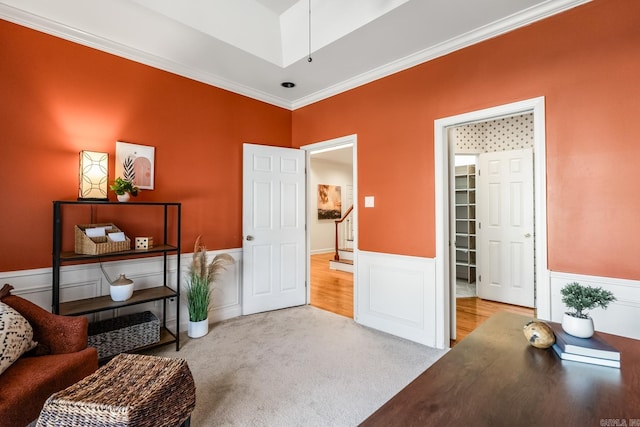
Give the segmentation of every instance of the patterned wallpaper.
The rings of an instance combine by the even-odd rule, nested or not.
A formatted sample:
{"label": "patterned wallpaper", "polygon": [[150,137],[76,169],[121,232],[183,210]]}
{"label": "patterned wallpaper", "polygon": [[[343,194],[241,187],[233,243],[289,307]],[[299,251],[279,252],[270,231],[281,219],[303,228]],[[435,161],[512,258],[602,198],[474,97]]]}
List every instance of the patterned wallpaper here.
{"label": "patterned wallpaper", "polygon": [[450,139],[456,143],[456,154],[504,151],[532,147],[534,146],[533,123],[533,113],[528,113],[522,115],[507,117],[490,121],[469,124],[456,127],[449,130]]}

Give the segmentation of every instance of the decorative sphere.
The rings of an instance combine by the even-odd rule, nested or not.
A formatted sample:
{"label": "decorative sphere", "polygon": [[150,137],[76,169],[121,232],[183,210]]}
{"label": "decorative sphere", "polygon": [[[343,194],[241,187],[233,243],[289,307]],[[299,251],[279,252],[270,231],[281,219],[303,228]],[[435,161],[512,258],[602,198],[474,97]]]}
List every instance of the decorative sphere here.
{"label": "decorative sphere", "polygon": [[525,325],[523,329],[524,335],[533,347],[545,349],[551,347],[555,342],[555,336],[553,330],[545,323],[541,321],[533,320]]}

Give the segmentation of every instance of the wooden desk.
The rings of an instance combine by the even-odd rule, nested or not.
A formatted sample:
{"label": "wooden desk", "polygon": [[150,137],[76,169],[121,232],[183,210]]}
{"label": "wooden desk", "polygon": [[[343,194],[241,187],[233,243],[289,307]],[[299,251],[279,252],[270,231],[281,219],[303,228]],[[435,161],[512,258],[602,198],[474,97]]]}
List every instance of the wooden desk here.
{"label": "wooden desk", "polygon": [[621,369],[560,360],[552,349],[540,350],[529,345],[521,329],[531,318],[509,313],[500,313],[493,316],[363,422],[362,426],[609,426],[621,425],[640,426],[640,341],[607,334],[598,334],[621,352]]}

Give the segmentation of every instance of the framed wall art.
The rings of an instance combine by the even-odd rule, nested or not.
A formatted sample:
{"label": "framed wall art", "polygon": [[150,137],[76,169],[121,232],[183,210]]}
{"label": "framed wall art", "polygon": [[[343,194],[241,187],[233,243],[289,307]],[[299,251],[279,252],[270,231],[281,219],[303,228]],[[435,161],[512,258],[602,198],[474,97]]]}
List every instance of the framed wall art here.
{"label": "framed wall art", "polygon": [[115,170],[116,176],[132,182],[141,189],[154,190],[154,165],[155,147],[140,145],[117,141],[116,144],[116,155]]}
{"label": "framed wall art", "polygon": [[318,184],[318,197],[317,202],[318,218],[319,220],[328,219],[341,219],[341,186]]}

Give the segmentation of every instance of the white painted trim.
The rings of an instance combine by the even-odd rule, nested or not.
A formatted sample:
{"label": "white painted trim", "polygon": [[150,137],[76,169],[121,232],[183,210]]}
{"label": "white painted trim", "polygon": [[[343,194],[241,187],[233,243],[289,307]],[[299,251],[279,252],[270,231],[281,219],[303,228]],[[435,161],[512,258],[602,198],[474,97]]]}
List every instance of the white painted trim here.
{"label": "white painted trim", "polygon": [[160,56],[149,53],[66,25],[13,7],[5,4],[0,4],[0,18],[48,34],[127,59],[188,78],[277,106],[287,109],[291,109],[291,102],[287,100],[255,89],[204,71],[200,69],[185,65]]}
{"label": "white painted trim", "polygon": [[[229,253],[236,261],[235,268],[231,268],[221,274],[215,290],[210,315],[210,322],[213,323],[241,315],[241,273],[242,249],[228,249],[230,250],[209,251],[207,255],[211,259],[220,253]],[[103,275],[97,262],[88,264],[66,265],[61,267],[61,300],[69,300],[107,295],[109,291],[107,279]],[[52,311],[52,268],[35,269],[4,272],[0,272],[0,284],[9,283],[14,286],[13,294],[21,296],[49,311]],[[135,281],[135,289],[141,289],[152,285],[156,287],[158,281],[156,277],[162,275],[162,257],[143,258],[103,262],[103,266],[113,280],[117,274],[123,273]],[[185,295],[186,289],[186,277],[192,257],[190,253],[181,253],[181,271],[180,331],[187,331],[188,313]],[[162,315],[161,305],[154,302],[114,310],[116,315],[145,310],[150,310],[161,319]],[[169,285],[175,287],[176,255],[168,256],[169,270]],[[171,329],[175,318],[175,308],[170,304],[167,317],[167,326]],[[96,317],[98,318],[109,317],[111,313],[107,311]]]}
{"label": "white painted trim", "polygon": [[617,299],[605,310],[598,308],[588,312],[594,320],[595,330],[636,339],[640,339],[640,331],[638,319],[640,318],[640,281],[606,277],[593,276],[551,271],[550,276],[550,320],[560,323],[566,307],[562,302],[562,297],[560,291],[567,283],[576,282],[586,286],[601,287],[612,292]]}
{"label": "white painted trim", "polygon": [[538,318],[549,319],[551,314],[550,308],[551,304],[550,298],[549,273],[547,265],[546,181],[546,162],[545,101],[544,96],[508,104],[435,120],[434,125],[435,178],[436,226],[436,280],[437,318],[442,324],[438,324],[437,340],[438,346],[443,345],[450,337],[449,320],[449,287],[447,257],[449,245],[449,223],[448,182],[449,165],[447,128],[453,126],[529,112],[534,113],[534,157],[535,203],[536,285],[536,308]]}
{"label": "white painted trim", "polygon": [[[309,198],[316,193],[310,188],[309,169],[310,171],[310,157],[314,151],[323,150],[330,148],[334,148],[352,146],[353,193],[354,207],[352,214],[354,222],[353,251],[353,264],[354,268],[353,277],[354,309],[354,320],[358,322],[358,307],[357,303],[358,287],[358,275],[357,271],[358,259],[358,185],[357,162],[357,134],[353,134],[324,141],[301,146],[300,149],[306,150],[307,190],[307,215],[306,222],[310,224],[312,211],[309,208]],[[310,294],[311,290],[310,281],[310,257],[311,251],[310,247],[311,233],[309,225],[306,230],[307,260],[307,303],[310,303]]]}
{"label": "white painted trim", "polygon": [[0,18],[8,21],[134,61],[176,74],[280,107],[293,110],[306,106],[354,88],[456,51],[563,12],[591,1],[592,0],[553,0],[540,4],[434,46],[389,63],[367,72],[293,101],[289,100],[245,86],[205,71],[127,46],[87,32],[81,31],[55,21],[20,10],[5,4],[0,4]]}
{"label": "white painted trim", "polygon": [[360,251],[358,265],[356,269],[360,278],[358,303],[359,311],[359,322],[363,325],[432,347],[445,348],[449,346],[438,345],[436,341],[437,323],[435,294],[436,290],[434,259],[383,253]]}
{"label": "white painted trim", "polygon": [[384,65],[314,93],[293,101],[290,109],[295,110],[357,87],[432,60],[517,29],[592,1],[593,0],[558,0],[541,4],[522,11],[465,34],[453,38],[439,44]]}
{"label": "white painted trim", "polygon": [[319,254],[334,253],[334,248],[326,248],[322,249],[311,250],[308,252],[312,255]]}

